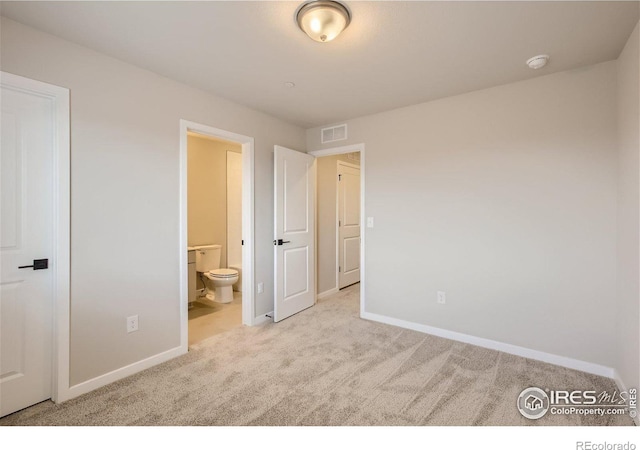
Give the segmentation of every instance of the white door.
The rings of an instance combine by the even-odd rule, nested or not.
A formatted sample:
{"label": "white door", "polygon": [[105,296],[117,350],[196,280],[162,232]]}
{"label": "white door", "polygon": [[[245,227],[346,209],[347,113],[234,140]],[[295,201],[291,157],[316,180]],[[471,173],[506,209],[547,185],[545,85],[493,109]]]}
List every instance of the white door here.
{"label": "white door", "polygon": [[[1,113],[0,204],[1,214],[0,249],[0,417],[52,397],[52,370],[53,274],[51,268],[57,262],[52,260],[54,240],[54,181],[53,170],[56,129],[55,105],[53,100],[29,89],[32,81],[2,73],[1,79]],[[19,268],[33,265],[35,260],[42,260],[34,267]]]}
{"label": "white door", "polygon": [[355,166],[338,162],[338,223],[339,285],[340,289],[360,281],[360,169]]}
{"label": "white door", "polygon": [[275,268],[274,293],[274,321],[278,322],[315,304],[315,165],[313,156],[275,145],[275,169],[274,184],[275,188],[274,213],[275,220],[274,237]]}

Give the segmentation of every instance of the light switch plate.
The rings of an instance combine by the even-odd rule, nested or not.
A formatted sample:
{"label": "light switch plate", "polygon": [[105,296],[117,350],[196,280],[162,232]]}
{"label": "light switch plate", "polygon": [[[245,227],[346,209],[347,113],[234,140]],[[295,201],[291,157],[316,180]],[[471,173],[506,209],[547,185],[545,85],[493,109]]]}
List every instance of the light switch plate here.
{"label": "light switch plate", "polygon": [[374,218],[372,217],[367,217],[367,228],[373,228],[374,226]]}

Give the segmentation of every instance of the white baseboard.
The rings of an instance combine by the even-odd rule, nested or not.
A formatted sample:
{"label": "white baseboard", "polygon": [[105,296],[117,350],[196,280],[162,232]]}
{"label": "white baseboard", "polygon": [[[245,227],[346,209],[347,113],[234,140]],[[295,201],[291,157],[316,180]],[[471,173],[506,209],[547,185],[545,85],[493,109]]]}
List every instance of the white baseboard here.
{"label": "white baseboard", "polygon": [[[613,369],[613,378],[620,392],[628,392],[627,388],[625,384],[621,378],[620,375],[616,369]],[[636,416],[633,420],[636,426],[640,426],[640,417]]]}
{"label": "white baseboard", "polygon": [[183,347],[176,347],[174,348],[139,361],[99,376],[76,385],[72,386],[58,397],[57,402],[60,403],[79,396],[124,378],[169,360],[188,352]]}
{"label": "white baseboard", "polygon": [[[273,312],[274,311],[266,313],[266,314],[255,317],[253,323],[254,326],[273,320]],[[271,317],[266,317],[269,316]]]}
{"label": "white baseboard", "polygon": [[339,292],[339,289],[336,287],[323,292],[317,294],[316,299],[318,300],[322,299]]}
{"label": "white baseboard", "polygon": [[614,374],[614,369],[606,366],[548,353],[505,343],[464,334],[430,326],[367,312],[361,312],[361,318],[368,320],[379,322],[429,334],[498,351],[544,362],[576,370],[609,378],[613,378]]}
{"label": "white baseboard", "polygon": [[627,391],[625,383],[622,380],[617,370],[613,369],[613,378],[618,388],[621,392],[623,391]]}

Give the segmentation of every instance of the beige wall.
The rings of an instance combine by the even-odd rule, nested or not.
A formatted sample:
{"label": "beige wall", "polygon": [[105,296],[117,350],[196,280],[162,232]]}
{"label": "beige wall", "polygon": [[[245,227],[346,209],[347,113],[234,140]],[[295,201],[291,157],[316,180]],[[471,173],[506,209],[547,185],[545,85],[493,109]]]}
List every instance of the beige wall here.
{"label": "beige wall", "polygon": [[[375,217],[375,228],[366,229],[366,311],[391,317],[612,367],[614,363],[615,336],[617,143],[616,118],[616,62],[609,62],[381,113],[348,121],[349,137],[342,145],[364,142],[366,146],[366,216]],[[329,147],[320,144],[320,128],[307,130],[307,151]],[[436,291],[446,291],[447,305],[436,304]]]}
{"label": "beige wall", "polygon": [[347,154],[322,157],[317,159],[317,184],[318,188],[317,199],[318,203],[317,232],[317,275],[318,279],[317,286],[318,294],[336,288],[336,227],[337,219],[336,215],[337,189],[336,179],[337,175],[337,161],[343,161],[353,164],[359,165],[359,160],[349,159]]}
{"label": "beige wall", "polygon": [[228,267],[227,260],[227,151],[231,151],[241,153],[241,145],[233,144],[197,136],[188,135],[188,245],[220,244],[222,248],[221,257],[221,267]]}
{"label": "beige wall", "polygon": [[616,367],[620,378],[627,387],[640,387],[639,347],[640,333],[640,311],[639,307],[640,297],[640,180],[640,115],[639,111],[640,91],[640,44],[639,25],[637,25],[618,60],[618,134],[619,150],[618,173],[618,297],[616,329],[617,333],[617,358]]}
{"label": "beige wall", "polygon": [[[1,70],[69,88],[71,95],[71,301],[70,383],[74,385],[161,353],[179,346],[179,119],[185,119],[255,138],[255,196],[256,282],[264,282],[264,293],[256,295],[256,316],[273,311],[273,144],[304,150],[304,130],[274,118],[15,22],[2,17],[0,48]],[[126,334],[125,317],[138,314],[140,332]]]}

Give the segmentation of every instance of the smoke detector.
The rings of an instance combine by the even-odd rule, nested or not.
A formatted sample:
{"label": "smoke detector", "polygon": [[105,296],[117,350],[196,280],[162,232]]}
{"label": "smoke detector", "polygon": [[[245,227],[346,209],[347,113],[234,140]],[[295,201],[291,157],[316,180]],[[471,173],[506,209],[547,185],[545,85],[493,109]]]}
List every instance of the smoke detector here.
{"label": "smoke detector", "polygon": [[535,70],[543,68],[547,63],[549,60],[549,55],[543,55],[538,55],[531,58],[526,61],[526,63],[530,68]]}

